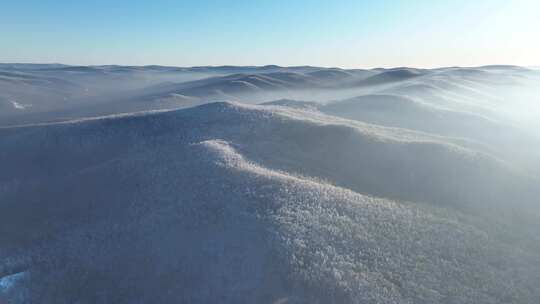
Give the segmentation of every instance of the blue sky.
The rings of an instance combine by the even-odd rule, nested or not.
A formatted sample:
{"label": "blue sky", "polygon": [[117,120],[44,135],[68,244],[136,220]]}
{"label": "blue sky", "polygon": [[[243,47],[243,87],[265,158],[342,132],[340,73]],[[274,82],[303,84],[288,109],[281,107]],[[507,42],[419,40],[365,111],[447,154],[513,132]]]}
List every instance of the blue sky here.
{"label": "blue sky", "polygon": [[205,65],[263,65],[267,64],[335,66],[360,68],[402,66],[430,67],[459,65],[464,66],[491,64],[540,65],[540,0],[455,0],[451,1],[425,0],[364,1],[360,0],[212,0],[187,1],[151,0],[100,0],[84,1],[62,0],[0,0],[0,62],[53,62],[88,65],[99,64],[120,64],[139,65],[154,64],[184,66]]}

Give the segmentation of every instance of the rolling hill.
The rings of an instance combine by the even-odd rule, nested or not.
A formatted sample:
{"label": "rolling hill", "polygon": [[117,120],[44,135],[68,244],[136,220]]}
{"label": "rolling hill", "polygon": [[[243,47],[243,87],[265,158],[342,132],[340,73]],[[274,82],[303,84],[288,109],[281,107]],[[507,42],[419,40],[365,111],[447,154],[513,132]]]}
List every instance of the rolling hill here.
{"label": "rolling hill", "polygon": [[514,213],[522,206],[535,206],[537,190],[524,175],[491,156],[467,147],[467,142],[401,129],[381,127],[285,106],[251,106],[228,103],[212,103],[189,109],[114,116],[0,130],[1,192],[0,230],[11,232],[1,237],[0,295],[8,299],[24,299],[43,303],[98,302],[132,303],[150,301],[160,303],[180,300],[192,303],[216,302],[309,303],[317,302],[380,303],[456,302],[465,303],[526,302],[538,300],[538,243],[534,212]]}

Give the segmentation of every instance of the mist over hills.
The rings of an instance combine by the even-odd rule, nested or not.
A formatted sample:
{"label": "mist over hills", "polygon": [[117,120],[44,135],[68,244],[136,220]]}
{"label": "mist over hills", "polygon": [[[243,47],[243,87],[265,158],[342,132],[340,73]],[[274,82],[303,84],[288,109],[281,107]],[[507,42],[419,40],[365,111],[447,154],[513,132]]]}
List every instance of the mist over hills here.
{"label": "mist over hills", "polygon": [[453,67],[434,69],[403,68],[359,70],[333,68],[264,66],[258,67],[71,66],[55,64],[0,64],[0,299],[8,303],[480,303],[537,303],[540,299],[540,239],[537,234],[540,224],[540,138],[538,132],[540,113],[540,72],[516,66]]}

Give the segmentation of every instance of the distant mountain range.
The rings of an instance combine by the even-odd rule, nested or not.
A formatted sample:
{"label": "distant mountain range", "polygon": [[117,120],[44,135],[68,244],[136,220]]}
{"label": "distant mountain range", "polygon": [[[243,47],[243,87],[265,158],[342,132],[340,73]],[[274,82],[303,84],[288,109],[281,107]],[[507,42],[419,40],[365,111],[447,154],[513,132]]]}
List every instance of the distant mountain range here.
{"label": "distant mountain range", "polygon": [[251,103],[269,101],[283,98],[327,100],[338,97],[348,98],[369,93],[378,93],[385,90],[410,89],[426,86],[434,91],[443,90],[449,85],[457,85],[460,91],[465,91],[468,86],[482,86],[492,78],[500,78],[507,83],[518,82],[520,77],[538,77],[538,73],[524,68],[512,66],[490,66],[475,68],[442,68],[434,70],[406,68],[360,70],[356,69],[322,68],[305,66],[295,67],[264,66],[260,67],[240,67],[230,66],[208,67],[124,66],[71,66],[56,64],[0,64],[0,109],[1,125],[63,120],[78,117],[157,109],[187,107],[207,102],[228,100]]}

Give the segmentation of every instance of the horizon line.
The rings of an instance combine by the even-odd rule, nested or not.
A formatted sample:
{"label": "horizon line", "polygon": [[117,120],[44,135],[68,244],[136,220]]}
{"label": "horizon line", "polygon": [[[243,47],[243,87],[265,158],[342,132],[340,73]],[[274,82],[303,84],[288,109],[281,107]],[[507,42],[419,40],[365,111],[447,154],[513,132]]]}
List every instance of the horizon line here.
{"label": "horizon line", "polygon": [[388,69],[397,69],[401,68],[418,69],[426,69],[430,70],[448,68],[471,68],[494,67],[516,67],[534,69],[540,68],[540,65],[522,65],[498,63],[474,66],[460,65],[441,66],[429,67],[407,66],[405,65],[401,66],[357,67],[350,68],[334,66],[302,65],[281,65],[275,64],[253,65],[232,65],[228,64],[216,65],[197,65],[189,66],[173,65],[151,64],[138,65],[124,64],[91,64],[87,65],[83,64],[71,64],[56,62],[35,62],[0,62],[0,65],[56,65],[70,67],[105,67],[109,66],[130,67],[155,67],[178,68],[183,68],[187,69],[196,68],[220,68],[229,67],[252,68],[263,68],[267,67],[284,68],[299,68],[303,67],[331,69],[352,70],[365,70]]}

